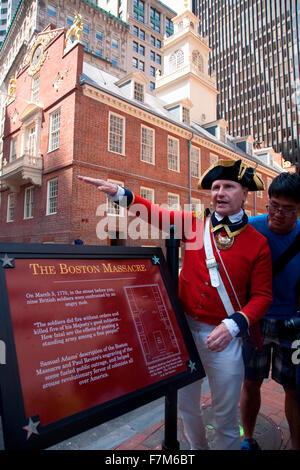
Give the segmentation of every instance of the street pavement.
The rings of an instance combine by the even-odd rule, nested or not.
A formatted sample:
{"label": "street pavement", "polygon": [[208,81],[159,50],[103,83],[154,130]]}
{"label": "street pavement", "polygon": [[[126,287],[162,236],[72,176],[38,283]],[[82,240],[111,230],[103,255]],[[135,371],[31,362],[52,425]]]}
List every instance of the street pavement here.
{"label": "street pavement", "polygon": [[[97,450],[161,450],[164,439],[164,398],[162,398],[84,433],[73,438],[60,443],[50,448],[60,450],[74,449]],[[266,380],[262,387],[262,404],[256,426],[255,437],[263,450],[287,450],[291,449],[289,431],[284,412],[284,393],[281,386],[272,380]],[[201,401],[208,439],[212,447],[214,432],[211,405],[211,397],[207,381],[205,378],[202,390]],[[178,420],[177,437],[181,451],[189,449],[184,433],[180,416]],[[243,431],[241,426],[241,442],[243,438]]]}
{"label": "street pavement", "polygon": [[[164,415],[165,401],[163,397],[146,405],[59,443],[48,448],[51,450],[149,450],[161,450],[164,439]],[[289,431],[284,412],[284,393],[282,387],[269,378],[262,385],[262,403],[256,426],[255,437],[263,450],[287,450],[291,448]],[[214,431],[211,406],[211,398],[208,384],[205,378],[202,391],[201,402],[208,439],[213,448]],[[188,450],[188,445],[184,435],[182,423],[180,417],[178,418],[177,437],[181,451]],[[4,449],[1,426],[0,428],[0,449]],[[241,441],[243,437],[243,430],[240,426]]]}

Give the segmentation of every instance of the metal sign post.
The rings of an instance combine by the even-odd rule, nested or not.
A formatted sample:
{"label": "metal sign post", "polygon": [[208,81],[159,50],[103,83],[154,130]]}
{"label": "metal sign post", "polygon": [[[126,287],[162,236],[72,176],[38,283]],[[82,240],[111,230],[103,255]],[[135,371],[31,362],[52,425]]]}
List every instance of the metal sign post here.
{"label": "metal sign post", "polygon": [[[161,448],[166,451],[177,450],[181,448],[177,439],[177,390],[176,389],[167,394],[165,398],[165,437]],[[167,257],[167,262],[173,282],[175,291],[178,292],[178,280],[179,258],[179,250],[180,240],[175,238],[175,225],[170,225],[170,235],[169,239],[166,239]]]}

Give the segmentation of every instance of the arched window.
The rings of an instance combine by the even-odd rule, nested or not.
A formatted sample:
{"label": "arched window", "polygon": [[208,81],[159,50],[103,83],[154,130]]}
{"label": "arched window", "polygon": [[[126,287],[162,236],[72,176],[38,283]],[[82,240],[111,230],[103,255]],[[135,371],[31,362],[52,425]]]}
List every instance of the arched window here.
{"label": "arched window", "polygon": [[170,56],[169,63],[170,72],[172,72],[174,71],[182,65],[184,61],[184,54],[182,50],[181,49],[176,51]]}
{"label": "arched window", "polygon": [[184,54],[182,50],[178,50],[177,52],[176,50],[176,62],[177,68],[181,66],[183,64],[184,60]]}
{"label": "arched window", "polygon": [[192,60],[193,64],[197,67],[200,72],[204,72],[204,63],[202,55],[199,52],[199,51],[194,50],[192,54]]}
{"label": "arched window", "polygon": [[171,72],[172,72],[176,70],[176,56],[174,52],[170,57],[169,62],[170,73]]}

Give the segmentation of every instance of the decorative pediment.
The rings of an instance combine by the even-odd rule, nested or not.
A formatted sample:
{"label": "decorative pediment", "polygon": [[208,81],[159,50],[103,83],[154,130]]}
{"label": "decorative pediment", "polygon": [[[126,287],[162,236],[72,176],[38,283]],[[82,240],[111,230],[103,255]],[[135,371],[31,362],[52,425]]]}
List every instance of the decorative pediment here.
{"label": "decorative pediment", "polygon": [[134,81],[145,85],[147,84],[147,80],[144,73],[140,71],[136,71],[127,75],[116,82],[115,83],[116,86],[120,87],[125,84],[131,81]]}
{"label": "decorative pediment", "polygon": [[187,98],[183,98],[185,99],[182,99],[172,103],[169,103],[163,107],[168,110],[168,109],[173,108],[176,106],[180,106],[184,107],[188,109],[191,109],[193,106],[193,104],[190,99]]}
{"label": "decorative pediment", "polygon": [[60,35],[64,33],[64,28],[52,29],[51,25],[48,25],[42,32],[38,33],[35,39],[33,44],[30,48],[28,53],[25,57],[20,70],[22,71],[29,66],[28,73],[31,75],[37,73],[40,68],[43,64],[46,58],[47,54],[46,48]]}
{"label": "decorative pediment", "polygon": [[29,103],[23,110],[21,113],[19,118],[22,123],[34,115],[42,111],[42,107],[41,107],[34,103]]}

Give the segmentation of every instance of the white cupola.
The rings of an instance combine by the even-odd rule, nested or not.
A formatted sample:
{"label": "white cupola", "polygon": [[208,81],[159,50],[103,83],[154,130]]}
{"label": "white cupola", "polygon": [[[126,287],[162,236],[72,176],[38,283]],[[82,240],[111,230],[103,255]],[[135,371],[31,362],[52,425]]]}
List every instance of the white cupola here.
{"label": "white cupola", "polygon": [[208,74],[208,64],[210,49],[208,45],[208,41],[200,36],[198,32],[199,28],[199,20],[187,7],[184,11],[172,19],[174,26],[174,34],[169,37],[164,39],[164,45],[162,49],[164,59],[164,74],[156,77],[156,82],[155,95],[167,103],[166,107],[170,108],[174,104],[178,105],[179,101],[188,102],[192,105],[189,110],[190,121],[203,124],[216,120],[217,96],[218,92],[216,88],[216,79]]}

